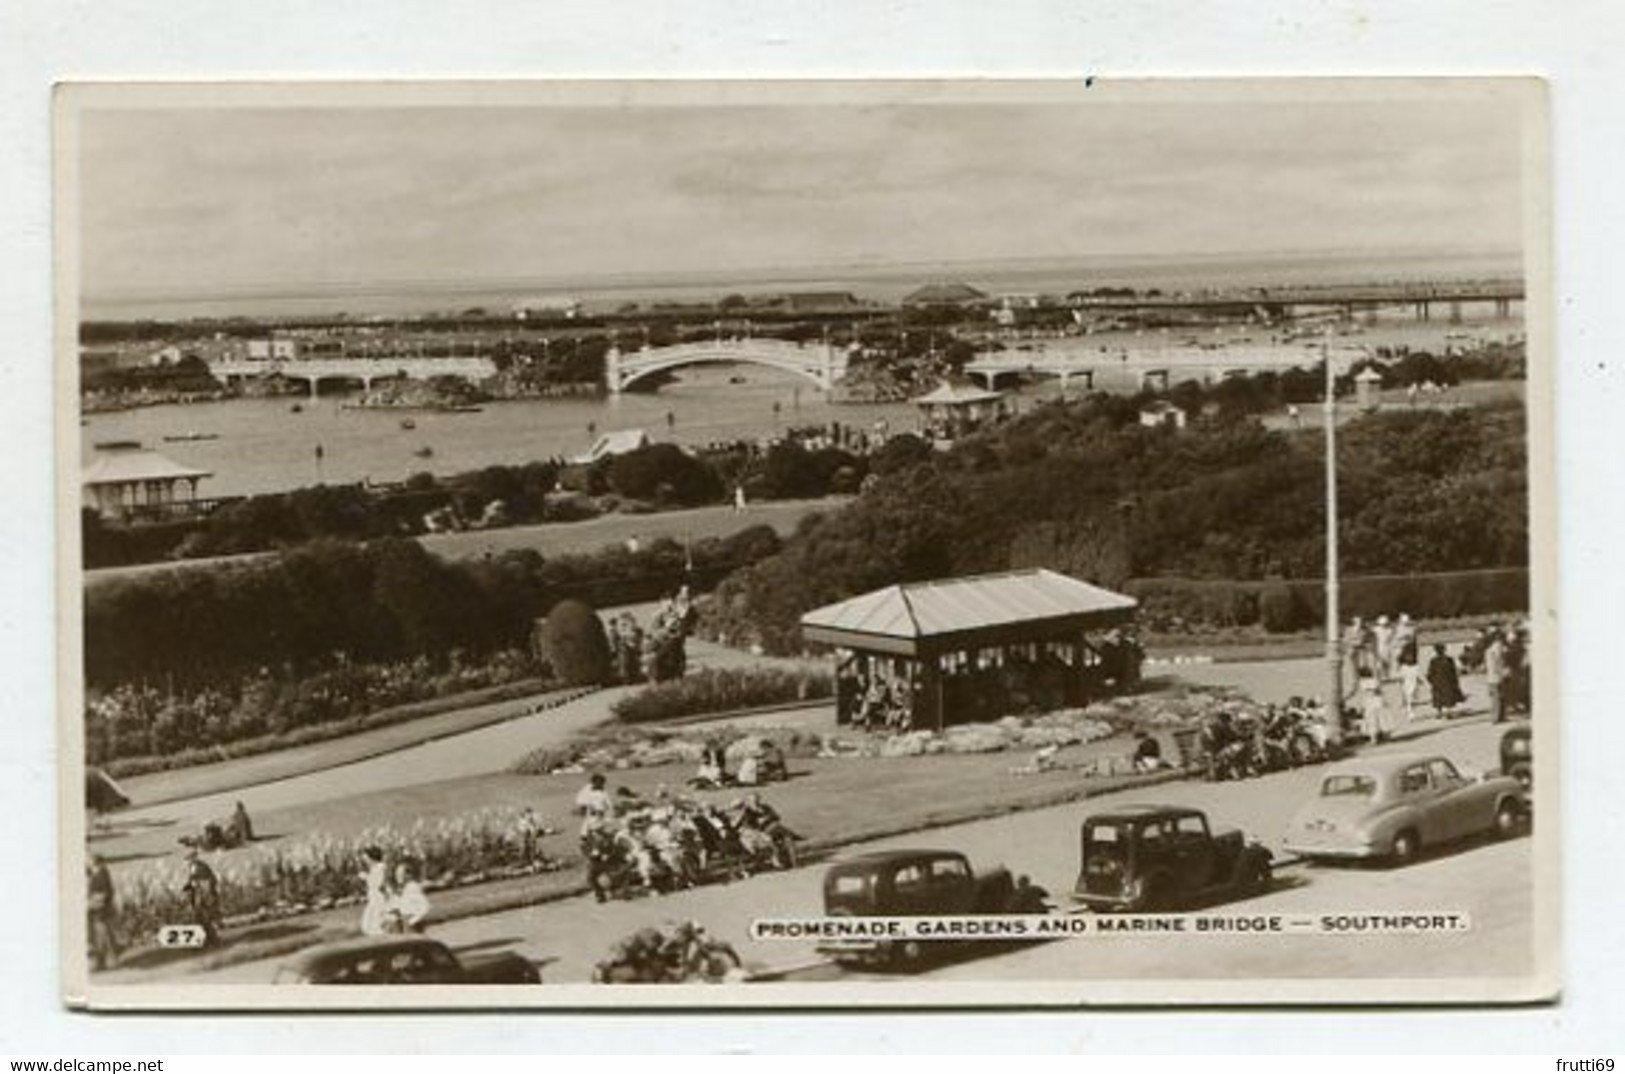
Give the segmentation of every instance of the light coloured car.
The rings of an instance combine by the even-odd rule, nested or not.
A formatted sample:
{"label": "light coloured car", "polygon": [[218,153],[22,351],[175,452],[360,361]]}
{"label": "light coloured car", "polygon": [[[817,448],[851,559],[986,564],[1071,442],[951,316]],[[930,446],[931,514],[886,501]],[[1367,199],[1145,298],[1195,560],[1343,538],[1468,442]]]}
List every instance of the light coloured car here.
{"label": "light coloured car", "polygon": [[1517,779],[1502,775],[1468,776],[1443,755],[1408,754],[1379,756],[1341,763],[1327,770],[1320,783],[1317,796],[1296,813],[1283,840],[1287,852],[1309,859],[1379,859],[1399,864],[1414,860],[1423,850],[1486,834],[1504,838],[1517,834],[1525,819],[1522,789]]}

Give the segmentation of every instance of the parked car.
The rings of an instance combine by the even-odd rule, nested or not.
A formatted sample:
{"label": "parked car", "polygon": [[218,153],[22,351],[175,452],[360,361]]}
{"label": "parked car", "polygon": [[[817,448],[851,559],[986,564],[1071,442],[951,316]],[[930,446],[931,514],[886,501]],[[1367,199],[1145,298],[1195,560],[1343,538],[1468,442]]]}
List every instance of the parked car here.
{"label": "parked car", "polygon": [[1141,804],[1089,816],[1081,827],[1081,866],[1073,897],[1092,909],[1137,912],[1164,911],[1221,898],[1265,891],[1271,878],[1271,851],[1237,830],[1211,831],[1205,813],[1191,808]]}
{"label": "parked car", "polygon": [[1532,729],[1527,724],[1514,727],[1503,734],[1499,750],[1502,773],[1518,780],[1526,795],[1532,790]]}
{"label": "parked car", "polygon": [[1413,860],[1424,849],[1487,833],[1506,838],[1516,833],[1524,817],[1523,792],[1518,780],[1508,775],[1464,776],[1449,759],[1438,755],[1389,755],[1342,763],[1330,769],[1322,779],[1318,795],[1298,812],[1286,832],[1285,849],[1308,859],[1384,859],[1397,864]]}
{"label": "parked car", "polygon": [[[949,916],[1027,912],[1032,908],[1021,905],[1010,871],[1001,865],[977,873],[963,854],[946,850],[897,850],[862,854],[834,863],[825,874],[823,889],[826,916],[888,917]],[[895,941],[862,939],[825,943],[818,950],[840,962],[918,964],[935,941],[911,939]]]}
{"label": "parked car", "polygon": [[307,950],[280,968],[273,983],[390,985],[407,984],[540,984],[541,975],[533,963],[512,951],[458,957],[440,941],[422,936],[389,936],[334,943]]}

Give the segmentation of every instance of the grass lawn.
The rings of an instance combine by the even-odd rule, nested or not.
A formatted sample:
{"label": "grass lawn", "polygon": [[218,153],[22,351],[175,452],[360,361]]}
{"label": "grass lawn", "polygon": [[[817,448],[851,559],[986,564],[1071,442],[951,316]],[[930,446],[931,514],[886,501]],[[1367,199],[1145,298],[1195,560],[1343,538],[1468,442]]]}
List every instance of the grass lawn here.
{"label": "grass lawn", "polygon": [[[847,844],[1009,812],[1045,807],[1159,779],[1179,778],[1173,774],[1100,776],[1064,770],[1027,775],[1011,772],[1030,758],[1023,752],[900,758],[839,758],[791,759],[792,779],[765,789],[764,795],[807,842],[801,846],[806,857],[828,856]],[[520,805],[531,807],[562,832],[549,841],[549,849],[569,866],[561,871],[433,893],[434,918],[443,919],[488,913],[585,892],[585,876],[580,864],[571,802],[586,778],[580,775],[521,776],[502,772],[266,813],[254,820],[266,840],[318,830],[337,835],[385,824],[406,827],[418,818],[457,814],[491,806]],[[347,908],[234,930],[229,947],[192,964],[199,968],[271,956],[328,939],[357,925],[359,910]],[[686,767],[670,766],[610,773],[610,787],[628,786],[648,796],[664,785],[677,791],[691,771]],[[1064,763],[1128,754],[1126,741],[1114,739],[1066,749],[1058,758]],[[154,831],[120,842],[117,859],[141,849],[161,854],[174,850],[173,833]],[[133,952],[127,966],[157,968],[172,956]],[[727,790],[699,795],[725,805],[743,791]]]}
{"label": "grass lawn", "polygon": [[[794,829],[819,846],[832,846],[891,833],[1066,800],[1111,786],[1116,780],[1064,770],[1020,775],[1010,771],[1030,760],[1025,752],[900,758],[831,758],[791,759],[792,779],[763,791]],[[558,856],[575,859],[577,821],[572,814],[573,798],[587,779],[582,775],[527,776],[508,773],[494,773],[269,811],[254,818],[261,848],[280,838],[319,831],[339,837],[383,825],[408,827],[417,819],[456,815],[494,806],[529,806],[560,832],[550,849]],[[177,852],[174,832],[166,827],[135,832],[104,848],[116,871],[125,862]],[[686,765],[609,772],[611,788],[625,786],[649,796],[665,785],[678,792],[692,772]],[[1068,749],[1059,755],[1062,763],[1129,752],[1126,740],[1108,740]],[[725,805],[744,791],[728,790],[700,793],[698,797]]]}
{"label": "grass lawn", "polygon": [[539,706],[574,696],[581,691],[551,689],[538,680],[530,684],[512,684],[400,707],[398,719],[389,719],[389,712],[373,713],[368,719],[386,721],[379,726],[302,745],[213,763],[119,779],[120,784],[139,806],[215,794],[349,764],[530,714]]}

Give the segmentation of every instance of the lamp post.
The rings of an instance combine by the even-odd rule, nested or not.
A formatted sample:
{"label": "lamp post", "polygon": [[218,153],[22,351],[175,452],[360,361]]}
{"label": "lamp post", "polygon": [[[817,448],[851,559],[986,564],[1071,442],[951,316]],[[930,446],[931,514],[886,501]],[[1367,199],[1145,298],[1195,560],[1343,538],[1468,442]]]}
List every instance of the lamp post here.
{"label": "lamp post", "polygon": [[1340,627],[1336,439],[1335,375],[1327,344],[1322,342],[1322,351],[1325,376],[1324,418],[1325,434],[1326,556],[1326,652],[1328,687],[1326,707],[1328,737],[1333,744],[1340,744],[1342,739],[1342,656],[1339,638]]}

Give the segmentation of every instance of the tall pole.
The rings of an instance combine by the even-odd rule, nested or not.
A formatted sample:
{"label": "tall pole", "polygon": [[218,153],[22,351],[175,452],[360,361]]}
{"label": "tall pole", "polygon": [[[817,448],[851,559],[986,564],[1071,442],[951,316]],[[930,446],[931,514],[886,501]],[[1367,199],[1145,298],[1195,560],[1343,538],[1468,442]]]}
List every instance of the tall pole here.
{"label": "tall pole", "polygon": [[1342,657],[1339,635],[1340,626],[1336,438],[1335,374],[1327,345],[1323,342],[1322,350],[1325,373],[1324,421],[1325,431],[1326,547],[1326,651],[1328,686],[1326,710],[1328,719],[1327,730],[1331,742],[1340,744],[1342,737]]}

